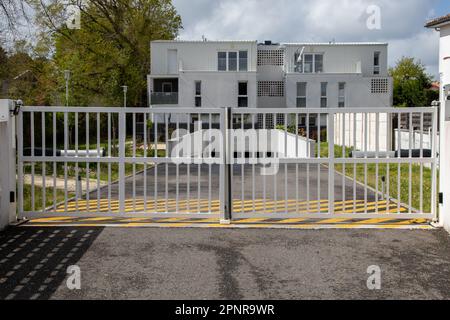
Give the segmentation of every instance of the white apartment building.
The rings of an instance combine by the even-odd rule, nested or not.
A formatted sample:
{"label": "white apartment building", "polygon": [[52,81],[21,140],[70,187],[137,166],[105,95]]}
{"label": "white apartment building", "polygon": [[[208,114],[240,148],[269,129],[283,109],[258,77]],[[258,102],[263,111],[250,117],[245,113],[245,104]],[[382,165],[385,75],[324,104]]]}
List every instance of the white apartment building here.
{"label": "white apartment building", "polygon": [[283,43],[277,44],[267,41],[259,44],[255,41],[155,41],[151,42],[151,72],[148,76],[148,92],[151,107],[200,107],[211,108],[232,107],[255,108],[344,108],[362,107],[371,108],[392,106],[392,80],[388,77],[387,57],[388,45],[384,43]]}

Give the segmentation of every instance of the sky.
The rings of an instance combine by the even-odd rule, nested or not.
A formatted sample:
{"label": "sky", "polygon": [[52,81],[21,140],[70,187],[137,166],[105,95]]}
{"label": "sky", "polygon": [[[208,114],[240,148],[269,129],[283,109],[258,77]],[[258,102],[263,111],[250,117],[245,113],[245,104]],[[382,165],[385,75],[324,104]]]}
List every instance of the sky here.
{"label": "sky", "polygon": [[[338,42],[357,42],[366,41],[387,42],[389,46],[389,65],[393,66],[402,56],[410,56],[421,60],[431,75],[438,79],[438,59],[439,37],[438,32],[424,28],[425,22],[430,19],[450,13],[450,0],[445,0],[172,0],[183,21],[183,29],[180,33],[180,39],[189,40],[199,40],[204,36],[209,40],[271,40],[275,42],[328,42],[334,40]],[[379,28],[367,28],[367,20],[372,21],[373,11],[367,12],[374,6],[379,7]]]}

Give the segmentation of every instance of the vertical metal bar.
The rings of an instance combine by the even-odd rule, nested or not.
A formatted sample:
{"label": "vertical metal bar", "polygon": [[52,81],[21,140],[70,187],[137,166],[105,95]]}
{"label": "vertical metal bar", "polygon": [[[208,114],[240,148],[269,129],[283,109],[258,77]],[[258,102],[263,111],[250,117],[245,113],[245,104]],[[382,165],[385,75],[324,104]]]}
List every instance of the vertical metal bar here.
{"label": "vertical metal bar", "polygon": [[[176,169],[176,210],[178,213],[179,207],[179,162],[177,161],[176,165],[175,163]],[[179,126],[179,117],[178,115],[176,122],[177,141],[177,143],[180,143]],[[156,178],[155,180],[155,189],[156,187]],[[177,152],[177,157],[179,157],[179,155]],[[166,199],[166,203],[168,200],[169,199]],[[155,198],[156,200],[156,196],[155,194]]]}
{"label": "vertical metal bar", "polygon": [[226,137],[227,131],[227,126],[228,108],[222,108],[219,115],[220,119],[220,130],[221,134],[220,149],[220,162],[219,167],[220,171],[219,178],[219,190],[220,212],[220,216],[221,222],[230,219],[228,212],[227,179],[227,175],[226,146],[227,141]]}
{"label": "vertical metal bar", "polygon": [[[256,187],[255,168],[255,163],[257,158],[257,154],[256,153],[258,150],[259,142],[259,138],[257,134],[256,135],[256,146],[253,146],[253,150],[252,155],[253,159],[252,166],[252,210],[254,214],[256,211],[256,206],[255,202],[256,198]],[[256,129],[255,122],[255,116],[251,115],[252,119],[252,128],[254,132],[258,132],[254,130]]]}
{"label": "vertical metal bar", "polygon": [[[171,150],[169,150],[169,142],[168,129],[170,124],[169,119],[170,115],[165,114],[164,112],[165,123],[165,127],[166,147],[166,158],[170,157],[169,156],[169,152],[171,152]],[[168,212],[168,200],[167,202],[168,196],[168,182],[169,176],[168,174],[169,166],[167,161],[165,164],[165,212]]]}
{"label": "vertical metal bar", "polygon": [[[368,180],[367,163],[365,163],[364,166],[364,213],[367,213],[368,189]],[[364,145],[365,157],[367,160],[368,144],[368,113],[364,113]]]}
{"label": "vertical metal bar", "polygon": [[[287,163],[284,164],[285,174],[285,186],[284,190],[285,198],[285,213],[288,213],[288,178],[287,167]],[[288,158],[287,149],[287,126],[288,128],[287,119],[287,113],[284,113],[285,137],[284,146],[284,150],[285,154],[284,157],[287,158]]]}
{"label": "vertical metal bar", "polygon": [[[191,144],[190,148],[190,152],[187,156],[189,157],[189,162],[186,166],[187,178],[187,212],[190,213],[191,211],[191,177],[190,179],[191,173],[191,166],[193,162],[192,160],[193,160],[192,154],[193,150],[191,150],[192,144]],[[193,122],[192,112],[187,115],[188,119],[187,120],[187,129],[188,133],[192,138],[193,134],[195,137],[195,132],[191,132],[191,122]],[[194,129],[195,131],[195,126]],[[194,144],[195,146],[195,141]]]}
{"label": "vertical metal bar", "polygon": [[[267,209],[267,204],[266,185],[266,176],[264,173],[263,178],[263,207],[265,213]],[[267,128],[265,127],[267,126],[266,121],[267,114],[265,113],[263,113],[263,126],[264,132]],[[264,150],[264,152],[262,156],[265,158],[268,156],[267,151],[268,150]]]}
{"label": "vertical metal bar", "polygon": [[[209,171],[208,178],[209,179],[208,184],[208,212],[211,213],[212,191],[212,163],[210,162],[208,167]],[[213,114],[209,113],[209,133],[208,131],[209,137],[209,144],[211,143],[212,135],[212,115]],[[208,151],[208,155],[209,161],[212,161],[211,157],[212,158],[211,150],[209,147]],[[189,198],[188,201],[189,203]]]}
{"label": "vertical metal bar", "polygon": [[334,145],[335,139],[334,141],[335,129],[335,113],[331,111],[328,115],[327,137],[328,143],[329,164],[328,169],[328,210],[330,215],[334,214],[334,198],[335,176],[335,152],[334,154],[335,149]]}
{"label": "vertical metal bar", "polygon": [[[342,158],[346,159],[346,127],[347,113],[343,113],[341,114],[342,118]],[[346,209],[346,165],[347,164],[343,163],[342,168],[342,191],[343,211],[347,210]],[[350,117],[350,114],[347,115]]]}
{"label": "vertical metal bar", "polygon": [[17,122],[17,138],[18,146],[17,144],[18,164],[18,212],[20,217],[22,217],[24,210],[24,191],[23,170],[23,111],[19,112]]}
{"label": "vertical metal bar", "polygon": [[[378,111],[375,115],[375,134],[376,154],[376,159],[380,158],[379,157],[380,146],[379,143],[379,125],[380,119]],[[376,186],[375,199],[375,208],[377,214],[379,211],[379,207],[378,203],[379,199],[379,165],[380,164],[376,163],[375,182]]]}
{"label": "vertical metal bar", "polygon": [[136,212],[136,161],[136,113],[133,112],[132,115],[132,155],[133,159],[132,170],[133,177],[132,184],[132,199],[133,197],[132,204],[133,212]]}
{"label": "vertical metal bar", "polygon": [[[97,211],[100,212],[100,190],[101,192],[100,183],[100,175],[101,173],[100,162],[97,162]],[[100,152],[100,125],[101,127],[100,120],[100,113],[97,113],[97,158],[99,158],[101,157]]]}
{"label": "vertical metal bar", "polygon": [[[42,212],[46,212],[46,162],[44,161],[41,163],[42,167]],[[42,157],[46,156],[46,144],[45,137],[46,139],[45,124],[45,112],[41,112],[41,127],[42,141],[41,145],[42,149]]]}
{"label": "vertical metal bar", "polygon": [[[274,205],[274,212],[277,213],[278,209],[278,197],[277,192],[278,194],[277,185],[277,180],[278,172],[273,174],[273,179],[274,179],[273,183],[274,197],[273,201]],[[273,128],[276,129],[277,123],[277,114],[273,113],[275,114],[272,114],[273,118],[272,117],[273,123]],[[274,152],[273,156],[276,157],[278,157],[278,155]],[[276,159],[273,160],[276,161]]]}
{"label": "vertical metal bar", "polygon": [[125,109],[121,108],[118,115],[119,119],[119,134],[118,132],[119,140],[119,164],[118,162],[119,170],[119,179],[118,183],[119,195],[119,214],[122,215],[125,213],[125,155],[126,157],[125,151],[126,129],[126,116]]}
{"label": "vertical metal bar", "polygon": [[[198,157],[199,158],[198,167],[198,184],[197,189],[198,187],[197,202],[198,211],[200,214],[201,210],[200,202],[201,200],[201,168],[202,158],[201,160],[202,155],[200,151]],[[198,113],[199,124],[199,128],[198,128],[201,133],[202,130],[202,118],[200,113]],[[178,201],[178,195],[177,197],[177,203]]]}
{"label": "vertical metal bar", "polygon": [[[357,198],[356,197],[356,189],[357,169],[357,165],[355,162],[353,165],[353,213],[356,213],[356,202]],[[357,113],[353,113],[353,151],[357,151],[357,140],[356,136],[357,132],[357,122],[358,116],[357,118]]]}
{"label": "vertical metal bar", "polygon": [[[299,170],[298,163],[296,163],[296,173],[295,177],[296,191],[296,211],[295,211],[298,215],[299,211],[299,176],[298,174]],[[299,154],[298,141],[299,137],[298,133],[299,129],[299,125],[298,120],[299,114],[295,113],[295,119],[296,145],[296,157],[300,159]],[[309,149],[309,145],[308,136],[307,138],[307,142],[306,146],[308,150]]]}
{"label": "vertical metal bar", "polygon": [[[321,213],[322,207],[321,202],[321,165],[319,162],[317,165],[317,205],[318,213]],[[321,130],[321,113],[317,113],[317,131],[318,151],[318,158],[321,159]]]}
{"label": "vertical metal bar", "polygon": [[[399,161],[397,171],[397,207],[398,213],[400,213],[401,205],[401,165]],[[398,154],[398,159],[401,159],[401,144],[402,146],[401,139],[401,128],[400,124],[401,120],[401,113],[398,113],[397,121],[398,131],[398,140],[397,144],[398,146],[397,150]]]}
{"label": "vertical metal bar", "polygon": [[[53,204],[54,210],[56,213],[57,206],[56,208],[57,203],[56,184],[57,165],[55,160],[53,163]],[[52,127],[53,137],[53,157],[56,157],[56,150],[57,136],[56,117],[56,112],[53,112],[52,124],[53,128]]]}
{"label": "vertical metal bar", "polygon": [[412,212],[412,154],[413,144],[412,146],[413,140],[413,122],[412,120],[413,114],[411,111],[409,114],[409,174],[408,195],[408,204],[409,210],[408,208],[410,215]]}
{"label": "vertical metal bar", "polygon": [[[308,162],[306,165],[306,187],[307,207],[307,212],[310,213],[310,165]],[[311,150],[310,131],[310,115],[308,112],[306,115],[306,120],[307,140],[307,152],[308,158],[312,157],[315,155],[311,155],[310,148]]]}
{"label": "vertical metal bar", "polygon": [[[111,114],[112,113],[108,112],[107,116],[108,128],[107,126],[108,136],[108,157],[110,158],[112,157],[111,150]],[[111,212],[111,164],[112,163],[108,162],[108,212]]]}
{"label": "vertical metal bar", "polygon": [[[76,194],[75,201],[76,210],[78,213],[79,209],[79,199],[82,195],[80,191],[82,189],[80,183],[81,185],[81,181],[79,181],[79,166],[78,162],[79,161],[75,162],[75,189]],[[75,155],[78,159],[79,152],[78,131],[79,120],[78,116],[78,112],[75,112]]]}
{"label": "vertical metal bar", "polygon": [[[245,177],[244,173],[245,167],[244,162],[245,164],[245,150],[246,146],[245,142],[245,136],[243,135],[242,137],[244,141],[241,141],[241,146],[242,144],[243,148],[241,151],[241,161],[242,159],[241,168],[241,213],[244,213],[244,203],[245,199],[244,192],[245,191],[244,182]],[[244,115],[245,114],[241,113],[241,130],[244,131]]]}
{"label": "vertical metal bar", "polygon": [[[64,112],[63,114],[64,118],[64,156],[67,157],[68,143],[68,112]],[[64,206],[66,212],[67,212],[68,204],[68,185],[67,187],[68,173],[67,163],[65,160],[64,165],[64,195],[65,193]]]}
{"label": "vertical metal bar", "polygon": [[[419,195],[419,199],[420,203],[419,207],[420,209],[420,213],[424,213],[423,206],[423,163],[421,163],[420,166],[420,177],[419,190],[420,188]],[[420,114],[420,158],[423,159],[423,140],[424,120],[424,114],[422,111]],[[431,136],[430,135],[429,139],[430,143],[432,140]]]}
{"label": "vertical metal bar", "polygon": [[88,159],[89,155],[90,145],[90,114],[86,113],[85,117],[86,121],[86,147],[85,145],[86,153],[86,210],[90,212],[90,163]]}
{"label": "vertical metal bar", "polygon": [[34,119],[34,111],[30,112],[30,122],[31,142],[31,156],[33,157],[33,161],[31,165],[31,209],[34,213],[35,209],[35,165],[34,161],[35,151],[35,144]]}
{"label": "vertical metal bar", "polygon": [[[143,204],[144,210],[147,214],[147,162],[148,161],[144,161],[144,165],[143,186],[143,199],[144,203]],[[144,148],[143,152],[144,156],[144,160],[148,159],[147,158],[147,113],[143,112],[143,132]]]}

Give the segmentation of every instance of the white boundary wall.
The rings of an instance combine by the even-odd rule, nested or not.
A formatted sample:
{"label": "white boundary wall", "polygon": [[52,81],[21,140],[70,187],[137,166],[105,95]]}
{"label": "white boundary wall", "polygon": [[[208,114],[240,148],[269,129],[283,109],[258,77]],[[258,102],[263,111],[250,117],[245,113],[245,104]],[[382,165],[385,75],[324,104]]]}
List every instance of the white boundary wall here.
{"label": "white boundary wall", "polygon": [[[388,113],[378,113],[379,121],[378,129],[376,123],[378,114],[374,113],[361,114],[363,113],[352,114],[348,113],[346,114],[335,114],[334,133],[334,140],[336,145],[342,146],[344,145],[349,148],[353,147],[357,150],[362,151],[377,151],[377,142],[379,145],[378,151],[390,151],[391,131]],[[367,135],[365,135],[366,129],[367,131]]]}

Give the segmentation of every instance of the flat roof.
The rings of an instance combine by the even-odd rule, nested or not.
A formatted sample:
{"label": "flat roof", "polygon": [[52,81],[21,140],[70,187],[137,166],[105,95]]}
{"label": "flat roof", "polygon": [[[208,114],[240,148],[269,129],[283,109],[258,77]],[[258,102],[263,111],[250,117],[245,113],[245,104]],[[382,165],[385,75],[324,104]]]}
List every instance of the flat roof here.
{"label": "flat roof", "polygon": [[202,40],[153,40],[155,41],[151,41],[151,43],[206,43],[204,44],[213,43],[257,43],[257,41],[255,40],[218,40],[220,41],[214,40],[215,41],[209,40],[204,41]]}
{"label": "flat roof", "polygon": [[324,42],[322,43],[283,43],[280,45],[291,46],[378,46],[382,45],[385,46],[389,44],[385,42],[327,42],[329,43]]}
{"label": "flat roof", "polygon": [[[301,42],[297,43],[278,43],[268,44],[260,43],[261,46],[306,46],[378,46],[383,45],[385,46],[389,44],[385,42],[319,42],[315,43],[309,42]],[[258,43],[258,40],[213,40],[215,41],[209,40],[205,41],[201,40],[155,40],[150,43],[206,43],[204,44],[213,43]]]}
{"label": "flat roof", "polygon": [[447,15],[436,18],[433,19],[428,21],[425,25],[425,27],[429,28],[433,28],[440,27],[445,25],[450,24],[450,14],[447,14]]}

